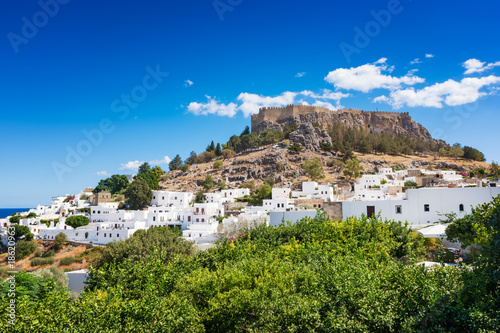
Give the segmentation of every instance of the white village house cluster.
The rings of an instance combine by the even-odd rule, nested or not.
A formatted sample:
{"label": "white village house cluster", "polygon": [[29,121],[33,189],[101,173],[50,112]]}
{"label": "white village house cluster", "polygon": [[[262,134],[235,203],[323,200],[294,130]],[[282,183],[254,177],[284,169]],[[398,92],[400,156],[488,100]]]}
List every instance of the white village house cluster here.
{"label": "white village house cluster", "polygon": [[[115,241],[125,240],[138,230],[164,226],[181,229],[183,238],[200,243],[212,242],[228,228],[250,222],[261,223],[276,226],[285,221],[295,222],[305,217],[314,217],[319,209],[332,218],[339,219],[355,216],[379,214],[383,218],[409,222],[410,227],[416,230],[427,227],[443,218],[441,214],[455,212],[460,216],[471,212],[471,207],[490,201],[500,193],[500,183],[466,179],[454,171],[442,170],[432,171],[420,169],[395,171],[391,168],[380,168],[376,174],[362,175],[351,189],[341,189],[334,185],[321,185],[315,182],[302,182],[302,191],[293,191],[288,188],[272,188],[272,199],[263,200],[263,206],[245,206],[235,200],[250,194],[250,190],[245,188],[229,189],[213,193],[205,193],[204,203],[194,203],[194,194],[186,192],[155,191],[147,210],[118,210],[119,202],[110,202],[112,196],[108,193],[93,193],[89,187],[73,197],[63,196],[54,197],[50,206],[40,206],[27,212],[21,212],[17,215],[36,213],[36,217],[20,219],[19,224],[29,227],[36,239],[53,240],[57,234],[64,233],[69,241],[90,242],[103,245]],[[90,224],[75,229],[65,224],[66,217],[82,214],[90,219]],[[11,221],[0,218],[0,234],[4,244],[7,240],[7,231]],[[421,188],[407,189],[404,184],[409,181],[416,183]]]}

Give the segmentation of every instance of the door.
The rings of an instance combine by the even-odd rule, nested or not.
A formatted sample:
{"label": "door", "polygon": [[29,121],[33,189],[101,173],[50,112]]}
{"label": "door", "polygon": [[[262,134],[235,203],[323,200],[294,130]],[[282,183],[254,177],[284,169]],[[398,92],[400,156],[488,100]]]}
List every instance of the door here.
{"label": "door", "polygon": [[372,217],[375,213],[375,206],[367,206],[367,214],[368,218]]}

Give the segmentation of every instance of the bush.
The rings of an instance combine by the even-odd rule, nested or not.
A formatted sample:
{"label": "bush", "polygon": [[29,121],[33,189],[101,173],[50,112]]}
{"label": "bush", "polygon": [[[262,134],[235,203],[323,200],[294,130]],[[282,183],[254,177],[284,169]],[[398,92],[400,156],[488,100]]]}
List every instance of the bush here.
{"label": "bush", "polygon": [[32,241],[22,240],[18,242],[17,242],[15,246],[15,258],[16,260],[20,260],[28,256],[37,250],[37,245],[35,241]]}
{"label": "bush", "polygon": [[31,261],[31,266],[35,266],[52,265],[54,262],[54,257],[49,257],[45,258],[33,258]]}
{"label": "bush", "polygon": [[303,150],[303,148],[299,143],[295,142],[293,144],[287,147],[287,149],[291,151],[292,152],[298,153],[299,152]]}
{"label": "bush", "polygon": [[213,168],[216,169],[221,169],[223,165],[223,161],[219,160],[215,161],[213,164]]}
{"label": "bush", "polygon": [[56,235],[54,243],[54,247],[55,251],[59,251],[60,250],[64,247],[67,237],[65,233],[60,232],[60,233]]}
{"label": "bush", "polygon": [[55,252],[54,249],[51,249],[49,250],[43,254],[43,257],[51,257],[55,256]]}
{"label": "bush", "polygon": [[308,160],[303,163],[302,167],[306,172],[311,179],[314,180],[318,180],[326,177],[325,176],[321,161],[319,157],[316,157],[311,160]]}
{"label": "bush", "polygon": [[69,265],[75,262],[75,257],[73,256],[69,256],[61,258],[60,263],[61,266],[68,265]]}
{"label": "bush", "polygon": [[191,165],[189,164],[186,164],[182,165],[180,169],[182,172],[186,172],[190,169]]}
{"label": "bush", "polygon": [[39,249],[37,249],[34,253],[34,257],[41,257],[42,253],[43,252]]}
{"label": "bush", "polygon": [[88,225],[90,221],[88,217],[80,215],[75,215],[77,216],[71,216],[66,219],[65,224],[75,229],[79,227]]}
{"label": "bush", "polygon": [[62,270],[57,267],[53,266],[51,266],[51,267],[38,269],[34,273],[33,271],[33,275],[44,278],[49,278],[53,279],[58,286],[64,288],[68,287],[68,278],[64,273]]}

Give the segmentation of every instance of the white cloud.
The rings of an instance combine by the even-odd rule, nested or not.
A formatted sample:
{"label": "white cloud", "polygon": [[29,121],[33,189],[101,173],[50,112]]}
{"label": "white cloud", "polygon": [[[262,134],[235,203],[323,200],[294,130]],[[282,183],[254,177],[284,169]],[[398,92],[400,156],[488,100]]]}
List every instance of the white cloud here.
{"label": "white cloud", "polygon": [[145,161],[141,161],[135,160],[137,161],[130,161],[124,164],[122,163],[119,169],[122,170],[129,170],[134,171],[138,170],[139,166]]}
{"label": "white cloud", "polygon": [[418,64],[423,62],[418,58],[413,59],[415,60],[410,61],[410,64]]}
{"label": "white cloud", "polygon": [[106,171],[99,171],[95,174],[98,176],[105,177],[107,177],[111,175]]}
{"label": "white cloud", "polygon": [[329,73],[325,78],[326,81],[332,84],[338,89],[356,90],[363,92],[369,92],[374,89],[382,88],[394,90],[399,88],[403,85],[413,85],[417,83],[421,83],[425,81],[424,79],[413,75],[410,73],[402,77],[398,77],[382,74],[382,70],[392,72],[393,68],[386,65],[386,58],[382,58],[375,62],[375,63],[362,65],[354,68],[339,68]]}
{"label": "white cloud", "polygon": [[194,84],[193,83],[192,81],[188,79],[189,80],[185,80],[185,86],[188,87]]}
{"label": "white cloud", "polygon": [[169,164],[171,162],[171,158],[170,160],[169,156],[164,156],[164,158],[160,160],[154,160],[149,162],[149,164],[154,165]]}
{"label": "white cloud", "polygon": [[471,58],[463,63],[462,66],[467,70],[463,73],[466,74],[481,73],[494,67],[500,66],[500,61],[495,62],[486,64],[486,62],[482,62],[477,59],[473,58]]}
{"label": "white cloud", "polygon": [[236,114],[237,110],[237,105],[234,103],[225,104],[218,101],[216,99],[209,96],[206,96],[209,102],[205,103],[191,102],[187,107],[188,112],[190,112],[196,115],[202,115],[215,114],[221,116],[227,116],[232,117]]}
{"label": "white cloud", "polygon": [[444,104],[451,106],[455,106],[474,102],[481,97],[488,94],[480,91],[481,88],[493,84],[500,83],[500,77],[490,75],[490,76],[479,78],[463,78],[460,82],[450,79],[442,83],[437,83],[419,90],[411,88],[396,90],[391,91],[389,97],[383,95],[375,98],[372,102],[385,102],[391,105],[396,109],[404,106],[413,107],[417,106],[442,108]]}
{"label": "white cloud", "polygon": [[298,78],[299,78],[304,76],[306,73],[307,72],[301,72],[299,73],[298,73],[294,76]]}
{"label": "white cloud", "polygon": [[[286,91],[276,96],[267,96],[244,92],[239,94],[237,98],[239,105],[232,103],[227,105],[219,103],[216,99],[207,96],[209,103],[202,103],[192,102],[187,106],[188,111],[196,115],[207,114],[215,114],[221,116],[228,116],[232,117],[236,112],[241,111],[245,117],[258,113],[260,108],[267,107],[283,107],[290,104],[315,105],[323,106],[335,110],[341,107],[339,102],[343,98],[351,96],[349,93],[335,92],[329,89],[323,89],[318,92],[306,90],[299,92]],[[335,101],[335,106],[329,101]],[[226,112],[220,110],[231,109]]]}
{"label": "white cloud", "polygon": [[432,54],[425,54],[425,57],[428,58],[432,58],[435,56]]}
{"label": "white cloud", "polygon": [[241,93],[236,99],[242,103],[239,108],[243,113],[245,117],[247,117],[252,114],[258,113],[260,107],[280,107],[285,106],[289,104],[293,104],[296,96],[299,94],[295,92],[286,91],[279,95],[274,97],[248,93]]}

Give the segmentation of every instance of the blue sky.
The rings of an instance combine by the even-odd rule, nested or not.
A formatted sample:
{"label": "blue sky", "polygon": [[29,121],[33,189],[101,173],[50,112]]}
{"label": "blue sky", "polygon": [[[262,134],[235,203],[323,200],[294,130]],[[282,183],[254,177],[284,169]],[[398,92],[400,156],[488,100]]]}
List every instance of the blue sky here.
{"label": "blue sky", "polygon": [[0,207],[23,207],[49,203],[52,196],[79,192],[82,188],[95,185],[106,174],[135,172],[132,167],[143,161],[154,162],[167,169],[165,161],[179,153],[184,159],[192,149],[200,153],[211,140],[223,142],[232,134],[239,134],[250,121],[249,115],[263,105],[279,106],[291,102],[373,110],[406,111],[435,137],[475,147],[485,153],[488,161],[500,161],[498,126],[499,122],[500,53],[497,17],[500,7],[496,1],[483,1],[480,5],[462,1],[312,1],[304,2],[248,0],[192,1],[83,1],[71,0],[29,1],[5,0],[0,11],[0,52],[1,126]]}

